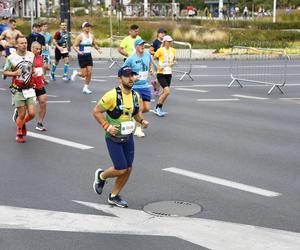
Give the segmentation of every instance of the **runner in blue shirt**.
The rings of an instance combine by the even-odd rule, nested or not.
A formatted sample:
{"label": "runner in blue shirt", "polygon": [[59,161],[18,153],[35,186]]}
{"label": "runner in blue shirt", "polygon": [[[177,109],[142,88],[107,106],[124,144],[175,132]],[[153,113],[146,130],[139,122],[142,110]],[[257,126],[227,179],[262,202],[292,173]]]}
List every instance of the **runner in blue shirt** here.
{"label": "runner in blue shirt", "polygon": [[44,36],[45,40],[45,46],[43,50],[42,49],[42,54],[44,62],[44,74],[46,77],[46,71],[49,70],[50,70],[51,61],[50,56],[50,48],[52,44],[52,36],[48,31],[48,23],[45,22],[45,23],[40,24],[41,30],[40,34]]}
{"label": "runner in blue shirt", "polygon": [[[151,96],[151,91],[148,83],[149,81],[149,75],[150,71],[153,75],[152,59],[150,53],[147,51],[145,51],[145,41],[140,38],[134,42],[135,48],[135,53],[128,57],[122,66],[126,66],[131,67],[133,71],[138,73],[138,80],[134,83],[133,90],[139,93],[142,100],[142,106],[140,107],[143,113],[149,112],[150,108]],[[145,135],[142,129],[140,124],[138,123],[134,134],[139,137],[144,137]]]}

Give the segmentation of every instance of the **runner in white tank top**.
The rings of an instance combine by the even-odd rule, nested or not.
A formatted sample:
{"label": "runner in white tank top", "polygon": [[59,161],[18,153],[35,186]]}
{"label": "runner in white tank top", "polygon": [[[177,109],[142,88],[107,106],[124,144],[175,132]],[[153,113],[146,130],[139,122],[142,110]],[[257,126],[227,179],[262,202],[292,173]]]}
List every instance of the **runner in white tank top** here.
{"label": "runner in white tank top", "polygon": [[95,42],[95,40],[93,34],[91,34],[90,30],[91,24],[85,21],[82,25],[83,32],[76,37],[73,47],[76,52],[77,52],[79,65],[81,69],[80,71],[74,70],[72,74],[71,79],[73,81],[75,80],[76,76],[79,76],[85,79],[85,84],[82,91],[85,94],[91,94],[92,92],[88,87],[91,81],[93,63],[92,54],[91,50],[93,46],[99,53],[101,53],[100,49],[98,47]]}

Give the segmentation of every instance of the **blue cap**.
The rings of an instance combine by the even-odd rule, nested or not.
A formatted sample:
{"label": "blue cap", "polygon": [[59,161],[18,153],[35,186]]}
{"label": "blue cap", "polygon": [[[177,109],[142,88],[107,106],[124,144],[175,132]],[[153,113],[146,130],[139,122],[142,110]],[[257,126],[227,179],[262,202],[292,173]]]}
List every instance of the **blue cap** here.
{"label": "blue cap", "polygon": [[135,40],[134,45],[135,46],[141,45],[145,43],[145,41],[143,39],[139,38]]}
{"label": "blue cap", "polygon": [[131,75],[137,75],[137,73],[132,70],[133,69],[127,66],[123,66],[123,67],[119,69],[118,73],[118,77],[125,76],[125,77],[129,77]]}

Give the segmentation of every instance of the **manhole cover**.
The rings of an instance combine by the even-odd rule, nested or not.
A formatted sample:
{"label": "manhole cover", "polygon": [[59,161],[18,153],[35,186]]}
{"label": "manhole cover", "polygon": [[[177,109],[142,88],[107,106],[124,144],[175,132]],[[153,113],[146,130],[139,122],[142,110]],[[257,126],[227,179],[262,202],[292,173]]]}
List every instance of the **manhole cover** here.
{"label": "manhole cover", "polygon": [[161,202],[156,202],[150,203],[144,206],[144,211],[152,215],[159,216],[169,216],[173,217],[178,216],[178,217],[189,216],[199,213],[203,209],[199,205],[188,202],[182,201],[159,201]]}

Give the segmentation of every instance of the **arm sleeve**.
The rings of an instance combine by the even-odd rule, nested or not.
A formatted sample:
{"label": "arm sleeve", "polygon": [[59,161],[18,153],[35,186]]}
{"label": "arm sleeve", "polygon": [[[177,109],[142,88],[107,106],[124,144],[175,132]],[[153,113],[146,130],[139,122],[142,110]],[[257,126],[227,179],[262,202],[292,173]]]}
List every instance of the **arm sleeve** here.
{"label": "arm sleeve", "polygon": [[60,32],[57,31],[54,36],[53,38],[57,40],[61,39],[60,38]]}
{"label": "arm sleeve", "polygon": [[112,91],[107,92],[99,101],[98,104],[100,107],[101,108],[106,111],[107,110],[108,110],[112,107],[114,99],[113,96]]}
{"label": "arm sleeve", "polygon": [[157,58],[159,58],[160,57],[161,49],[159,49],[155,52],[154,56]]}
{"label": "arm sleeve", "polygon": [[120,47],[125,48],[126,46],[127,39],[125,38],[121,41],[120,46]]}

